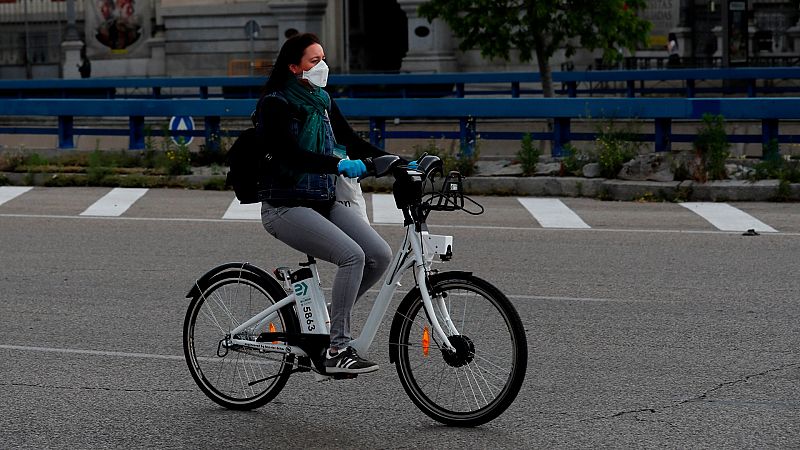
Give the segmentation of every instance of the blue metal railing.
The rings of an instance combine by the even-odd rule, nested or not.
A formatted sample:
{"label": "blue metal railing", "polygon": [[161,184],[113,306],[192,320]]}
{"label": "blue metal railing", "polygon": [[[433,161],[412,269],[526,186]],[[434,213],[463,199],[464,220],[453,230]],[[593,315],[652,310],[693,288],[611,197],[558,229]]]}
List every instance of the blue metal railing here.
{"label": "blue metal railing", "polygon": [[[768,68],[635,70],[570,72],[553,72],[553,81],[558,95],[572,97],[602,95],[619,95],[629,97],[648,95],[674,95],[692,98],[700,94],[727,95],[734,94],[755,97],[759,95],[790,94],[800,91],[800,67],[774,67]],[[262,77],[196,77],[162,78],[109,78],[62,80],[0,80],[0,98],[257,98],[266,79]],[[332,75],[329,80],[329,91],[336,97],[366,98],[387,97],[460,97],[482,95],[506,96],[514,98],[527,95],[541,95],[539,72],[512,72],[508,73],[479,73]],[[773,86],[780,81],[782,86]]]}
{"label": "blue metal railing", "polygon": [[[479,121],[485,119],[550,119],[554,125],[552,131],[532,133],[533,139],[552,140],[554,156],[561,156],[562,147],[569,141],[594,139],[592,134],[571,132],[571,122],[575,119],[589,120],[615,118],[654,122],[654,134],[639,134],[640,139],[655,143],[655,151],[669,151],[672,142],[691,142],[695,136],[672,133],[672,121],[699,121],[704,114],[722,114],[727,120],[759,121],[763,127],[760,135],[729,135],[730,142],[760,142],[765,145],[774,140],[783,143],[800,142],[800,135],[779,134],[779,122],[785,120],[800,120],[800,98],[500,98],[478,99],[463,98],[407,99],[345,99],[336,100],[345,116],[370,120],[370,141],[382,147],[386,139],[405,138],[449,138],[461,140],[462,151],[469,152],[476,139],[521,139],[525,132],[480,132]],[[60,148],[73,148],[75,134],[112,135],[128,134],[130,149],[144,149],[145,117],[166,117],[187,115],[204,118],[204,129],[187,134],[206,137],[207,146],[214,148],[220,135],[220,122],[223,117],[249,117],[255,105],[253,99],[0,99],[0,116],[41,116],[58,118],[58,128],[34,127],[0,128],[0,133],[58,134]],[[459,131],[386,131],[386,120],[395,118],[442,119],[459,121]],[[73,121],[77,117],[129,117],[129,130],[76,128]]]}

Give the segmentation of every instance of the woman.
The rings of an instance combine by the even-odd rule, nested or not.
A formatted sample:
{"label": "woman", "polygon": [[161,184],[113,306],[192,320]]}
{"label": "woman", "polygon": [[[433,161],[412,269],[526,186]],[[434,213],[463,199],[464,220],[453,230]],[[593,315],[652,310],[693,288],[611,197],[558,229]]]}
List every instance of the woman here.
{"label": "woman", "polygon": [[328,373],[368,373],[378,369],[378,365],[361,357],[350,346],[350,316],[355,300],[377,282],[389,264],[392,254],[390,247],[354,210],[335,201],[335,181],[337,173],[356,178],[365,174],[371,157],[387,154],[359,138],[346,121],[337,106],[323,89],[327,82],[328,71],[323,48],[314,34],[298,34],[287,40],[280,51],[257,108],[257,128],[263,139],[269,143],[273,158],[260,180],[259,199],[262,203],[262,223],[267,232],[300,252],[335,264],[339,267],[332,286],[330,343],[324,362]]}

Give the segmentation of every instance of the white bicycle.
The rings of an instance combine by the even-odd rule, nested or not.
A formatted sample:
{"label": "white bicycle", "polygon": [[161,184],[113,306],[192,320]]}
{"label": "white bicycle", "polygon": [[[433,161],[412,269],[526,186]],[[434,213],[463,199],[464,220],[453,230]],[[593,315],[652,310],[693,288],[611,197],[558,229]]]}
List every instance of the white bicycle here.
{"label": "white bicycle", "polygon": [[[351,345],[362,355],[367,354],[402,276],[411,268],[416,285],[407,293],[395,312],[389,336],[389,361],[394,363],[402,385],[413,402],[428,416],[447,425],[476,426],[496,418],[510,406],[521,388],[527,365],[527,342],[523,324],[508,298],[490,283],[463,271],[440,272],[429,267],[437,256],[444,262],[452,258],[452,237],[428,234],[426,220],[429,212],[465,209],[460,175],[453,171],[443,180],[441,190],[425,193],[425,187],[433,187],[434,175],[442,170],[440,158],[429,155],[420,158],[416,170],[401,165],[396,155],[374,158],[375,176],[394,175],[394,197],[405,218],[405,234],[362,330]],[[192,298],[184,321],[183,338],[184,353],[190,372],[202,391],[215,402],[230,409],[246,410],[259,407],[274,399],[294,372],[312,372],[318,380],[349,378],[354,375],[328,375],[325,371],[323,353],[329,344],[329,316],[314,258],[295,271],[282,267],[275,270],[274,276],[247,262],[232,262],[215,267],[197,280],[186,297]]]}

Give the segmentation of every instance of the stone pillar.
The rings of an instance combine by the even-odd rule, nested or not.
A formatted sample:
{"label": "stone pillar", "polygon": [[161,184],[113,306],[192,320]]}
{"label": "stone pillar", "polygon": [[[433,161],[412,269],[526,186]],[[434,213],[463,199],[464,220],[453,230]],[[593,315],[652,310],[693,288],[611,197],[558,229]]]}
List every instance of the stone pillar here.
{"label": "stone pillar", "polygon": [[164,29],[165,30],[163,18],[161,11],[161,0],[153,0],[153,10],[155,18],[155,22],[154,35],[147,40],[147,44],[150,50],[150,58],[147,64],[147,76],[166,76],[166,68],[165,45]]}
{"label": "stone pillar", "polygon": [[79,36],[76,27],[75,0],[67,0],[66,5],[67,25],[65,39],[61,46],[63,57],[62,78],[69,79],[80,78],[79,68],[81,64],[81,50],[84,45]]}
{"label": "stone pillar", "polygon": [[716,49],[712,56],[716,58],[721,58],[724,46],[723,41],[723,27],[719,25],[712,28],[712,33],[715,35],[717,43],[716,45]]}
{"label": "stone pillar", "polygon": [[278,28],[278,43],[277,48],[280,48],[286,40],[292,33],[297,32],[301,33],[308,32],[316,34],[321,38],[323,34],[323,19],[328,3],[326,0],[322,1],[318,0],[295,0],[291,1],[276,1],[269,3],[270,9],[274,15]]}
{"label": "stone pillar", "polygon": [[81,50],[85,44],[79,40],[62,41],[61,48],[63,56],[62,77],[65,79],[74,79],[81,78],[80,74],[78,70],[81,64]]}
{"label": "stone pillar", "polygon": [[445,22],[437,19],[431,23],[417,14],[417,8],[426,0],[398,0],[398,4],[407,15],[408,23],[408,51],[402,62],[401,71],[408,72],[430,72],[439,73],[456,71],[457,67],[452,32]]}

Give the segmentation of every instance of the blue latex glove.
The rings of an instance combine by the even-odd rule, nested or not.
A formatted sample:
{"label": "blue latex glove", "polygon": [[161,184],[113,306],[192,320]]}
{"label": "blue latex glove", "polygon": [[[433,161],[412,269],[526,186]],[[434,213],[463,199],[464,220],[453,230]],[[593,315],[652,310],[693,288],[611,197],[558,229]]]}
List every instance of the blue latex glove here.
{"label": "blue latex glove", "polygon": [[363,161],[359,160],[352,160],[344,159],[339,161],[337,168],[339,173],[351,178],[356,178],[366,174],[367,171],[366,166]]}
{"label": "blue latex glove", "polygon": [[408,168],[416,170],[418,167],[418,162],[416,161],[409,161],[407,165]]}

